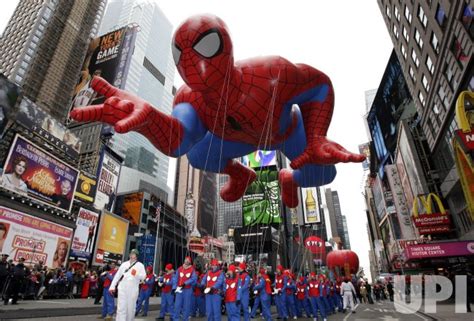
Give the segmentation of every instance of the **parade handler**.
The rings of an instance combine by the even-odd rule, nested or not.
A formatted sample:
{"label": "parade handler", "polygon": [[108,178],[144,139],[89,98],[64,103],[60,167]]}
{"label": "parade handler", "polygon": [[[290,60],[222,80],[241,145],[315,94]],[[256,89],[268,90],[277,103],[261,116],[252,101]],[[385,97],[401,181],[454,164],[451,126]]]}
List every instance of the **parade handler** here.
{"label": "parade handler", "polygon": [[146,272],[142,263],[138,262],[137,258],[138,254],[137,250],[134,249],[130,251],[129,261],[122,263],[111,284],[109,291],[113,294],[118,288],[118,296],[116,321],[129,321],[134,320],[137,299],[139,291],[139,285],[146,277]]}

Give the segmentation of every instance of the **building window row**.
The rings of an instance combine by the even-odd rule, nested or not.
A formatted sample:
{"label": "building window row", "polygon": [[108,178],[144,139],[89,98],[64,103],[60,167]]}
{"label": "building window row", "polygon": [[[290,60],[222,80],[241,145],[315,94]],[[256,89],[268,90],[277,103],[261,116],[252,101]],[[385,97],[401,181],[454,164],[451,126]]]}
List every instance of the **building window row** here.
{"label": "building window row", "polygon": [[434,30],[431,36],[430,42],[434,51],[438,54],[439,54],[439,42],[437,37],[435,33]]}
{"label": "building window row", "polygon": [[423,40],[420,33],[416,28],[415,30],[415,35],[414,35],[416,43],[417,43],[420,49],[423,49]]}
{"label": "building window row", "polygon": [[423,9],[421,5],[421,3],[418,8],[418,17],[420,21],[424,27],[425,29],[427,26],[428,20],[426,14],[425,14]]}
{"label": "building window row", "polygon": [[412,15],[408,6],[406,4],[405,6],[405,11],[404,13],[405,17],[410,24],[412,20]]}
{"label": "building window row", "polygon": [[426,59],[426,67],[427,65],[429,72],[430,70],[431,75],[435,74],[434,73],[435,66],[430,56],[428,55]]}
{"label": "building window row", "polygon": [[469,61],[469,57],[466,54],[463,47],[462,46],[458,39],[454,38],[451,45],[451,51],[456,59],[456,60],[461,68],[463,68],[462,62],[467,62]]}
{"label": "building window row", "polygon": [[401,44],[401,52],[405,60],[407,59],[407,52],[403,44]]}
{"label": "building window row", "polygon": [[474,37],[474,30],[473,17],[474,13],[473,6],[469,4],[465,4],[461,21],[464,27],[465,27],[469,34],[472,40]]}
{"label": "building window row", "polygon": [[401,16],[398,8],[395,4],[394,8],[394,12],[395,18],[398,19],[396,20],[400,22],[400,18]]}
{"label": "building window row", "polygon": [[396,24],[394,24],[393,27],[393,33],[395,36],[397,40],[399,37],[399,32]]}
{"label": "building window row", "polygon": [[418,69],[420,63],[419,61],[419,57],[418,59],[415,49],[413,47],[411,55],[412,59]]}
{"label": "building window row", "polygon": [[405,26],[403,26],[403,30],[402,32],[403,36],[407,42],[408,44],[409,40],[409,35],[407,30]]}
{"label": "building window row", "polygon": [[422,83],[424,88],[428,93],[430,88],[429,82],[426,76],[423,73],[422,78]]}

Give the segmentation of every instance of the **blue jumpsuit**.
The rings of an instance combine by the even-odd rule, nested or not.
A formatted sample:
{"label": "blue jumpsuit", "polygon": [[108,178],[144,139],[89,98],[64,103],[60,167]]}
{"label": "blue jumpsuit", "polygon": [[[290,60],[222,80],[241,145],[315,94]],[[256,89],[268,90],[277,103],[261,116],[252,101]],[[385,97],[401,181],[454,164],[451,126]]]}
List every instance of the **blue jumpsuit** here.
{"label": "blue jumpsuit", "polygon": [[172,287],[175,291],[180,285],[181,289],[181,292],[176,292],[175,298],[174,313],[174,321],[181,321],[179,320],[188,321],[191,315],[192,301],[192,286],[197,282],[197,277],[193,267],[192,266],[184,270],[184,267],[180,267],[176,272],[173,278],[173,283]]}
{"label": "blue jumpsuit", "polygon": [[[225,284],[224,289],[225,301],[227,316],[229,321],[240,321],[240,312],[237,306],[237,301],[240,301],[241,297],[240,282],[240,278],[237,276],[233,278],[227,278]],[[232,296],[232,291],[234,291]]]}
{"label": "blue jumpsuit", "polygon": [[259,295],[262,307],[262,312],[263,316],[266,321],[270,321],[272,320],[270,308],[271,308],[271,297],[270,280],[267,275],[263,275],[260,279],[259,283],[255,286],[255,290],[259,291]]}
{"label": "blue jumpsuit", "polygon": [[287,277],[285,276],[277,275],[275,279],[274,288],[275,289],[280,289],[279,291],[274,297],[276,307],[279,318],[284,318],[282,319],[288,318],[288,311],[286,307],[286,303],[285,297],[286,299],[286,294]]}
{"label": "blue jumpsuit", "polygon": [[249,294],[250,284],[251,280],[249,275],[247,273],[243,273],[239,276],[240,280],[240,286],[239,284],[240,295],[240,301],[239,312],[242,308],[243,312],[243,315],[244,321],[248,321],[250,320],[250,316],[248,308],[249,308]]}
{"label": "blue jumpsuit", "polygon": [[205,294],[206,298],[206,312],[208,321],[221,321],[221,311],[222,297],[221,295],[224,289],[224,276],[223,271],[217,270],[215,271],[208,271],[204,276],[201,283],[205,288],[211,288],[211,291],[209,293]]}
{"label": "blue jumpsuit", "polygon": [[104,285],[103,292],[103,299],[104,297],[102,308],[102,316],[104,319],[107,315],[111,316],[114,314],[115,310],[115,300],[113,295],[109,293],[109,289],[112,281],[117,270],[115,268],[115,270],[107,272],[105,275]]}
{"label": "blue jumpsuit", "polygon": [[286,308],[290,317],[295,317],[297,313],[296,314],[295,299],[295,293],[296,287],[294,282],[291,278],[287,278],[287,280],[284,294],[285,298]]}
{"label": "blue jumpsuit", "polygon": [[158,278],[158,282],[163,284],[163,287],[161,293],[161,306],[159,318],[162,319],[165,317],[166,313],[169,313],[171,317],[173,316],[174,304],[174,298],[172,293],[171,292],[172,286],[172,282],[174,275],[172,272],[170,272],[166,274],[165,275]]}
{"label": "blue jumpsuit", "polygon": [[141,286],[137,302],[135,315],[136,314],[137,316],[141,309],[143,303],[143,316],[147,316],[149,307],[149,299],[153,290],[154,283],[155,279],[155,277],[153,273],[149,274],[148,274],[145,280],[143,285]]}

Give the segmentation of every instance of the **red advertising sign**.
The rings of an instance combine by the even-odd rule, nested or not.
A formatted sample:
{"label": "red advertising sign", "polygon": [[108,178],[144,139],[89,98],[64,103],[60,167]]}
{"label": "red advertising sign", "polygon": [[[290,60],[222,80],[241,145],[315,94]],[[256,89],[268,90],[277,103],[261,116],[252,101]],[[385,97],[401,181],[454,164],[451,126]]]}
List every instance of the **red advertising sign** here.
{"label": "red advertising sign", "polygon": [[461,256],[470,256],[474,255],[474,241],[462,241],[460,242],[432,243],[430,244],[412,245],[407,247],[404,252],[404,256],[406,260],[413,259],[417,259],[438,257]]}
{"label": "red advertising sign", "polygon": [[443,225],[450,225],[450,219],[447,213],[437,213],[433,214],[420,214],[416,217],[413,218],[416,227],[423,227]]}
{"label": "red advertising sign", "polygon": [[425,227],[419,227],[418,230],[421,235],[430,234],[436,234],[445,233],[450,231],[450,227],[448,226],[429,226]]}
{"label": "red advertising sign", "polygon": [[472,129],[471,132],[465,133],[461,130],[454,131],[459,139],[462,143],[461,145],[463,146],[466,151],[467,152],[474,151],[474,129]]}

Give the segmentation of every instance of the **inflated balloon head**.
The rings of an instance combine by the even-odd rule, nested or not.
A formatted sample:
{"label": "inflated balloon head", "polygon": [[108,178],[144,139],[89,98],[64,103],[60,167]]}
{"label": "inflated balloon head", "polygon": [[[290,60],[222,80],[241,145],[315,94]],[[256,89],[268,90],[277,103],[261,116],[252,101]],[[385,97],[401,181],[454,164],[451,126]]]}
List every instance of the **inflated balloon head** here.
{"label": "inflated balloon head", "polygon": [[173,57],[179,73],[187,85],[194,90],[205,90],[217,86],[221,87],[224,83],[226,70],[230,70],[234,63],[233,54],[233,47],[227,26],[221,19],[214,15],[207,14],[192,16],[185,20],[177,29],[174,35],[172,46]]}

